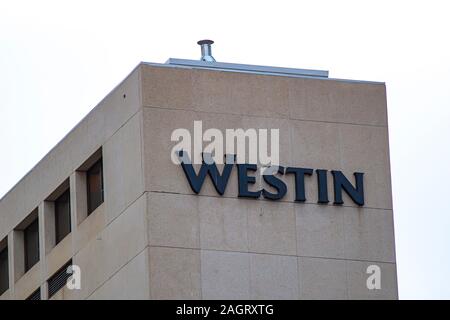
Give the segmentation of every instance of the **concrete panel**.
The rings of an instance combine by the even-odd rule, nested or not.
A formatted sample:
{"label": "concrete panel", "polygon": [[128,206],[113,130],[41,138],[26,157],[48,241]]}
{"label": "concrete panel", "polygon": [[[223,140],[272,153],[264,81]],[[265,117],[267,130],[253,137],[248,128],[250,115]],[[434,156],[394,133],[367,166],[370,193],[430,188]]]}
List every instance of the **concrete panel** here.
{"label": "concrete panel", "polygon": [[131,300],[145,300],[149,299],[149,280],[148,250],[144,249],[139,255],[129,262],[108,280],[88,298],[90,299],[97,300],[118,300],[122,299]]}
{"label": "concrete panel", "polygon": [[144,66],[142,70],[142,81],[143,105],[146,106],[223,113],[287,118],[289,114],[288,91],[287,78],[227,72],[221,72],[206,70],[198,70],[175,68],[164,68],[152,66]]}
{"label": "concrete panel", "polygon": [[76,298],[86,298],[115,273],[137,255],[146,247],[148,242],[147,234],[146,197],[142,196],[125,210],[123,213],[114,220],[101,232],[96,237],[91,239],[74,257],[74,263],[80,267],[82,275],[81,282],[82,289],[76,293]]}
{"label": "concrete panel", "polygon": [[[180,165],[173,164],[171,160],[171,153],[172,149],[177,143],[171,141],[171,135],[173,131],[180,128],[184,128],[189,130],[193,139],[194,121],[199,120],[203,121],[203,132],[209,128],[216,128],[225,132],[225,128],[242,128],[242,118],[238,116],[228,115],[222,115],[176,110],[167,110],[151,108],[144,108],[143,112],[144,116],[144,132],[145,186],[145,191],[160,191],[187,194],[194,194]],[[237,195],[237,170],[234,168],[229,180],[225,195],[233,197]],[[201,190],[201,194],[208,195],[217,195],[213,185],[208,176]],[[193,155],[189,154],[192,160]],[[220,166],[218,170],[223,170]]]}
{"label": "concrete panel", "polygon": [[[398,299],[396,265],[391,263],[368,262],[364,261],[346,261],[347,268],[348,290],[348,299]],[[367,274],[367,267],[371,265],[378,265],[381,271],[381,288],[370,290],[367,287],[367,280],[370,274]]]}
{"label": "concrete panel", "polygon": [[[341,125],[339,128],[341,157],[341,169],[353,184],[353,178],[352,173],[356,171],[364,172],[365,206],[376,208],[392,209],[392,196],[390,174],[390,170],[388,136],[387,128],[383,127],[357,126]],[[351,203],[350,199],[345,193],[343,199],[345,203]]]}
{"label": "concrete panel", "polygon": [[[288,119],[284,119],[261,117],[242,117],[242,122],[243,128],[248,129],[250,128],[258,130],[258,141],[262,141],[259,137],[264,137],[263,133],[261,129],[267,130],[267,155],[273,155],[272,151],[275,150],[275,146],[272,146],[271,141],[272,137],[271,130],[276,129],[279,133],[279,164],[283,166],[289,166],[292,162],[292,151],[297,148],[292,143],[292,136],[290,122]],[[257,152],[263,157],[266,155],[258,144]]]}
{"label": "concrete panel", "polygon": [[240,201],[236,199],[211,197],[199,197],[198,203],[198,207],[200,219],[200,243],[202,249],[209,249],[235,251],[248,252],[248,236],[247,211],[245,208],[245,201]]}
{"label": "concrete panel", "polygon": [[164,68],[148,65],[143,67],[142,74],[143,105],[148,106],[157,106],[166,108],[191,109],[212,112],[221,112],[241,114],[285,117],[289,116],[296,119],[335,122],[353,123],[375,125],[387,125],[385,84],[353,83],[340,81],[279,77],[240,73],[172,68]]}
{"label": "concrete panel", "polygon": [[293,148],[292,150],[293,164],[300,167],[318,169],[326,169],[330,170],[340,168],[339,136],[338,131],[339,125],[332,123],[315,122],[290,120]]}
{"label": "concrete panel", "polygon": [[109,222],[122,212],[127,206],[138,198],[143,192],[143,176],[142,165],[141,142],[141,113],[138,113],[116,132],[106,143],[103,147],[104,192],[106,208],[107,221]]}
{"label": "concrete panel", "polygon": [[299,299],[347,299],[347,285],[346,262],[345,260],[300,257],[298,258],[299,278]]}
{"label": "concrete panel", "polygon": [[8,264],[9,288],[10,296],[14,298],[14,284],[16,280],[15,271],[16,267],[15,265],[15,261],[17,258],[15,256],[14,247],[15,231],[13,230],[8,234],[7,238],[8,248]]}
{"label": "concrete panel", "polygon": [[53,201],[43,201],[39,206],[39,221],[40,247],[39,249],[41,258],[50,252],[55,246],[56,239],[54,203]]}
{"label": "concrete panel", "polygon": [[296,229],[294,209],[294,204],[290,203],[248,200],[239,200],[245,205],[248,213],[248,228],[249,252],[279,254],[292,255],[296,255],[297,251],[296,246]]}
{"label": "concrete panel", "polygon": [[169,248],[159,247],[149,247],[150,274],[150,291],[151,299],[201,299],[201,294],[200,255],[200,250],[190,249]]}
{"label": "concrete panel", "polygon": [[[130,75],[103,99],[99,104],[89,115],[86,119],[87,125],[87,133],[93,142],[101,142],[91,153],[96,150],[108,139],[129,119],[135,115],[142,105],[141,100],[141,70],[142,66],[138,66],[132,71]],[[86,157],[82,162],[88,158]]]}
{"label": "concrete panel", "polygon": [[8,250],[8,253],[10,260],[9,264],[10,268],[10,283],[16,282],[24,275],[25,271],[25,262],[24,235],[23,231],[17,230],[12,230],[8,238],[9,248],[12,248],[12,250]]}
{"label": "concrete panel", "polygon": [[46,261],[45,266],[44,275],[45,273],[45,279],[49,278],[64,265],[69,261],[72,256],[72,234],[69,234],[59,243],[50,252],[45,258]]}
{"label": "concrete panel", "polygon": [[250,295],[250,257],[247,253],[243,253],[220,251],[214,251],[202,250],[201,255],[202,299],[249,299]]}
{"label": "concrete panel", "polygon": [[69,234],[60,242],[50,252],[45,258],[45,262],[44,271],[45,279],[47,279],[53,275],[57,271],[65,264],[70,260],[73,254],[72,245],[72,234]]}
{"label": "concrete panel", "polygon": [[395,243],[394,230],[393,215],[391,210],[362,209],[352,208],[345,208],[344,222],[345,224],[345,258],[353,260],[363,260],[389,262],[395,263]]}
{"label": "concrete panel", "polygon": [[288,78],[250,74],[229,72],[221,72],[206,70],[195,70],[192,72],[193,90],[193,102],[196,110],[212,112],[230,113],[244,115],[251,115],[268,117],[287,118],[289,114],[288,97]]}
{"label": "concrete panel", "polygon": [[295,204],[297,232],[297,251],[298,256],[341,258],[345,257],[345,238],[344,217],[344,211],[348,208],[340,207],[335,207],[311,204]]}
{"label": "concrete panel", "polygon": [[251,279],[250,284],[251,291],[250,296],[251,299],[298,299],[298,272],[297,257],[291,256],[272,255],[264,254],[250,254],[250,275]]}
{"label": "concrete panel", "polygon": [[15,283],[14,288],[14,299],[23,300],[25,299],[41,286],[42,281],[41,278],[41,262],[38,262],[29,270]]}
{"label": "concrete panel", "polygon": [[105,203],[103,203],[98,207],[77,226],[73,233],[74,245],[73,243],[75,253],[77,253],[84,247],[104,229],[107,224],[105,211],[106,207]]}
{"label": "concrete panel", "polygon": [[0,238],[3,239],[34,209],[28,210],[24,209],[27,207],[22,199],[26,197],[26,193],[25,182],[17,185],[11,190],[1,199],[0,204]]}
{"label": "concrete panel", "polygon": [[186,110],[193,109],[192,74],[192,70],[187,69],[160,67],[145,65],[141,66],[142,90],[142,105],[147,106],[180,109],[184,109]]}
{"label": "concrete panel", "polygon": [[387,125],[386,93],[384,84],[354,83],[340,81],[311,79],[296,79],[292,78],[289,82],[289,105],[291,118],[298,119],[319,121],[363,124],[383,126]]}
{"label": "concrete panel", "polygon": [[199,218],[198,215],[198,206],[199,198],[194,196],[154,193],[147,193],[148,226],[149,236],[149,244],[152,246],[170,246],[190,248],[200,248]]}
{"label": "concrete panel", "polygon": [[388,262],[395,262],[394,235],[392,211],[363,208],[336,206],[306,205],[296,205],[297,241],[298,255],[308,257],[340,258],[352,260],[364,260]]}
{"label": "concrete panel", "polygon": [[48,283],[49,282],[45,281],[41,284],[40,289],[40,299],[43,300],[48,300],[49,296],[48,287],[49,289]]}
{"label": "concrete panel", "polygon": [[84,220],[88,217],[87,198],[87,175],[85,171],[76,171],[71,174],[70,179],[70,192],[71,220],[71,225],[73,230],[77,229],[77,226]]}
{"label": "concrete panel", "polygon": [[[292,140],[292,161],[295,166],[315,169],[338,170],[342,171],[349,181],[354,184],[353,172],[364,172],[364,183],[365,205],[369,207],[391,209],[392,205],[387,129],[383,127],[300,121],[292,120],[291,124]],[[317,177],[314,172],[313,176],[305,176],[306,202],[317,203]],[[333,176],[328,171],[328,195],[330,203],[334,202],[333,183]],[[286,198],[292,201],[294,192],[293,183],[294,179],[290,176],[288,186],[292,186]],[[343,198],[345,205],[357,206],[344,191]]]}

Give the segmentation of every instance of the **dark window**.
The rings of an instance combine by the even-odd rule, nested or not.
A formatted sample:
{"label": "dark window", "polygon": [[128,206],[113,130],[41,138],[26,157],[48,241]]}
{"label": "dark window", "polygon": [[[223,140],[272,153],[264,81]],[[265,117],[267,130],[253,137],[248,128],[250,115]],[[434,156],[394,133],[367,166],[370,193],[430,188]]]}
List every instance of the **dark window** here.
{"label": "dark window", "polygon": [[39,236],[38,223],[38,219],[35,219],[28,227],[24,229],[24,233],[25,259],[25,273],[39,261]]}
{"label": "dark window", "polygon": [[71,227],[70,204],[70,189],[68,189],[57,199],[56,199],[54,203],[55,207],[55,227],[56,245],[66,236],[71,232]]}
{"label": "dark window", "polygon": [[98,160],[87,172],[87,192],[88,210],[88,214],[92,213],[104,200],[103,193],[103,182],[102,163],[102,159]]}
{"label": "dark window", "polygon": [[6,246],[4,249],[0,251],[0,295],[4,293],[9,287],[9,281],[8,260],[8,249]]}
{"label": "dark window", "polygon": [[30,296],[25,299],[27,300],[41,300],[40,288],[37,289],[37,290],[33,292]]}
{"label": "dark window", "polygon": [[48,293],[49,299],[63,287],[67,284],[67,280],[71,275],[72,274],[67,272],[69,266],[73,264],[71,260],[67,263],[54,274],[48,281]]}

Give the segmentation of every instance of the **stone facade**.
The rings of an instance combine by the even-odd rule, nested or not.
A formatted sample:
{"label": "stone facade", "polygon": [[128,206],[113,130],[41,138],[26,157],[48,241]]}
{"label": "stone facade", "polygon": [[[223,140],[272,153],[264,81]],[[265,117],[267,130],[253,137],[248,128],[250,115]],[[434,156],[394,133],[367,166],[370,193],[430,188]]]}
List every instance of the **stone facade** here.
{"label": "stone facade", "polygon": [[[41,299],[48,299],[47,280],[70,259],[81,268],[81,290],[61,289],[52,299],[354,299],[397,299],[397,285],[385,86],[377,83],[231,72],[142,63],[93,110],[0,201],[0,240],[8,238],[10,286],[1,299],[24,299],[41,286]],[[219,196],[208,178],[198,196],[191,190],[181,167],[170,162],[170,153],[174,143],[170,141],[172,130],[179,128],[192,128],[194,120],[202,120],[204,128],[280,128],[280,163],[291,166],[340,170],[349,178],[353,172],[364,172],[365,206],[358,206],[344,193],[344,205],[318,204],[315,177],[306,178],[306,203],[294,202],[293,176],[284,176],[289,193],[280,201],[242,199],[237,197],[237,174],[234,168],[224,196]],[[72,232],[55,246],[51,241],[52,227],[45,199],[66,180],[70,183]],[[100,149],[103,161],[105,202],[87,217],[85,183],[79,169]],[[24,275],[20,257],[24,254],[15,228],[37,208],[39,218],[40,242],[40,261]],[[367,290],[367,266],[376,264],[381,268],[381,290]],[[329,193],[332,201],[332,180],[329,172]]]}

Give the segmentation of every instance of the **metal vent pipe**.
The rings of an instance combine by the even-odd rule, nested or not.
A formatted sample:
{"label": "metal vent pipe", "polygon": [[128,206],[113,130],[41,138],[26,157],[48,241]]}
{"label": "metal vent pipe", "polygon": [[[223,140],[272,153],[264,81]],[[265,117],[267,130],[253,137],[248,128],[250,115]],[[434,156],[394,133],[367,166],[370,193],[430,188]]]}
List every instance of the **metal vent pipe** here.
{"label": "metal vent pipe", "polygon": [[196,43],[201,46],[201,61],[212,62],[216,62],[216,61],[212,55],[211,49],[211,45],[215,42],[214,41],[205,39],[206,40],[201,40]]}

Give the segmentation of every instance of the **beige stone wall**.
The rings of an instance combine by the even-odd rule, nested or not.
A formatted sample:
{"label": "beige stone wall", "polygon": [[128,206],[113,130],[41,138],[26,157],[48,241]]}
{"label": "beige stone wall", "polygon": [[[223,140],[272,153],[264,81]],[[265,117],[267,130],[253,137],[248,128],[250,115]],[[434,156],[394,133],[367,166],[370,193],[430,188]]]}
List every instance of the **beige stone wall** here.
{"label": "beige stone wall", "polygon": [[[71,258],[82,269],[82,290],[61,289],[52,299],[106,299],[129,298],[141,299],[192,298],[214,299],[327,298],[397,298],[397,288],[388,143],[385,86],[380,84],[258,75],[141,64],[51,151],[0,201],[0,240],[8,237],[10,268],[10,288],[0,299],[24,299],[41,286],[41,298],[47,299],[47,279]],[[193,194],[181,168],[170,161],[171,133],[176,128],[193,129],[193,120],[202,120],[204,128],[279,128],[281,141],[281,165],[342,170],[349,178],[354,171],[365,172],[365,207],[358,207],[344,194],[345,206],[318,205],[315,176],[306,179],[307,203],[294,203],[293,176],[284,176],[289,192],[282,201],[237,199],[237,176],[235,167],[224,196],[218,196],[210,180],[206,181],[200,194]],[[54,248],[50,220],[45,199],[68,178],[71,188],[72,232]],[[86,210],[83,175],[75,171],[101,147],[104,166],[105,202],[86,218]],[[20,234],[13,231],[37,207],[39,216],[41,261],[25,274],[20,272]],[[382,271],[382,290],[366,290],[366,266],[378,264]],[[329,195],[332,202],[332,178],[329,174]]]}
{"label": "beige stone wall", "polygon": [[[0,239],[8,236],[10,273],[10,289],[0,297],[6,299],[24,299],[40,287],[42,299],[47,299],[47,280],[70,260],[81,268],[81,290],[61,289],[52,299],[122,298],[127,297],[145,299],[149,298],[148,281],[148,270],[146,200],[144,193],[141,144],[142,116],[140,92],[140,68],[138,67],[95,108],[10,191],[0,200]],[[86,218],[86,192],[83,174],[76,170],[100,148],[102,149],[105,191],[104,192],[105,202]],[[58,244],[54,246],[54,221],[52,222],[48,204],[44,200],[68,178],[71,190],[71,208],[72,232]],[[23,256],[23,247],[16,238],[21,234],[13,230],[36,208],[38,208],[40,236],[40,261],[24,275],[20,261]]]}
{"label": "beige stone wall", "polygon": [[[149,230],[150,298],[257,299],[299,299],[335,298],[340,299],[397,298],[397,289],[386,108],[385,86],[381,84],[284,77],[226,72],[144,66],[142,70],[143,147]],[[307,203],[294,203],[294,177],[284,176],[289,194],[281,201],[237,199],[237,173],[235,167],[223,197],[218,195],[209,179],[198,196],[193,193],[181,168],[170,161],[170,151],[174,144],[170,142],[171,132],[177,128],[193,129],[193,120],[202,120],[204,131],[208,128],[280,128],[280,164],[303,167],[342,170],[348,178],[356,171],[365,173],[365,207],[359,207],[345,194],[343,207],[332,205],[333,195],[331,172],[328,177],[330,205],[317,205],[316,176],[306,178]],[[381,291],[366,289],[366,267],[372,264],[380,265],[382,277]]]}

